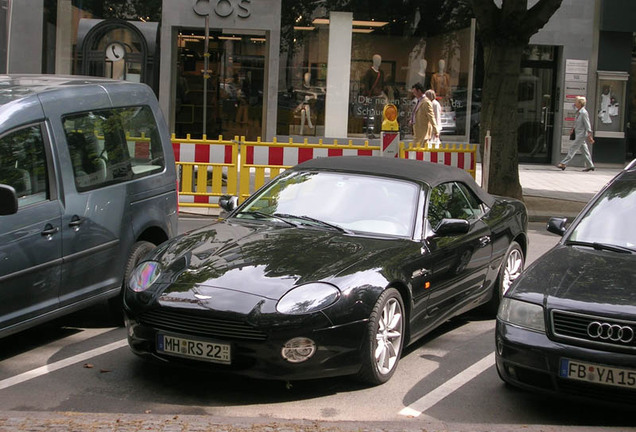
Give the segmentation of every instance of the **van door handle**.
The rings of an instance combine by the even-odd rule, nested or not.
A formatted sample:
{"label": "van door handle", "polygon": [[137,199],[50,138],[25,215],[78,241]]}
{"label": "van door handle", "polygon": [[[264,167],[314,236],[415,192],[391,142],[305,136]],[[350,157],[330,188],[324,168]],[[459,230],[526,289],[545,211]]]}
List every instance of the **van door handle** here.
{"label": "van door handle", "polygon": [[77,229],[84,221],[83,219],[76,215],[74,215],[69,223],[69,226]]}
{"label": "van door handle", "polygon": [[51,236],[59,231],[59,227],[54,227],[50,224],[47,224],[44,229],[41,233],[42,236]]}

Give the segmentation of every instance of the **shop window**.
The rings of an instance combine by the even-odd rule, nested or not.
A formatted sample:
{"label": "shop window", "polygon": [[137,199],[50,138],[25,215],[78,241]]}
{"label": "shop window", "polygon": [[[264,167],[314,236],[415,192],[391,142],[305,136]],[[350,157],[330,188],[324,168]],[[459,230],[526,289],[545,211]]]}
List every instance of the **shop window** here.
{"label": "shop window", "polygon": [[[469,133],[467,119],[472,96],[469,89],[472,73],[474,45],[474,28],[471,9],[451,1],[439,0],[427,2],[425,14],[409,3],[384,2],[371,0],[363,6],[352,5],[348,11],[353,15],[349,95],[334,95],[348,100],[347,135],[351,138],[379,137],[384,106],[388,103],[394,104],[399,110],[398,120],[402,137],[408,140],[413,135],[409,122],[414,104],[411,88],[416,82],[436,91],[438,99],[443,108],[441,134],[467,137]],[[278,113],[277,135],[324,135],[329,42],[329,11],[319,8],[312,13],[299,13],[293,21],[286,22],[283,15],[281,42],[281,67],[279,75]],[[299,7],[291,3],[290,8]]]}
{"label": "shop window", "polygon": [[360,34],[353,35],[349,129],[350,135],[372,137],[379,135],[382,118],[382,110],[385,104],[392,103],[398,108],[400,129],[403,136],[411,136],[411,128],[409,124],[414,104],[411,88],[416,83],[421,83],[427,89],[433,89],[442,108],[440,129],[442,135],[466,135],[467,96],[471,46],[471,27],[425,38],[407,38],[388,35]]}
{"label": "shop window", "polygon": [[625,135],[624,124],[626,104],[626,86],[629,75],[625,72],[620,72],[598,71],[597,88],[598,97],[596,103],[596,108],[595,112],[597,116],[595,123],[595,136],[600,137],[623,138]]}

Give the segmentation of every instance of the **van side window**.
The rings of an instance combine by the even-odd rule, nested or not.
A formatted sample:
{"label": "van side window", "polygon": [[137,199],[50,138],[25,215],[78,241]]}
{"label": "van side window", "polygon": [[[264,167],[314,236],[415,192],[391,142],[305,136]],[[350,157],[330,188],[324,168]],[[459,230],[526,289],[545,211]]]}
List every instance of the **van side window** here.
{"label": "van side window", "polygon": [[6,133],[0,139],[0,183],[12,186],[15,190],[18,197],[19,208],[49,199],[48,175],[44,143],[41,126],[33,125]]}
{"label": "van side window", "polygon": [[64,116],[63,122],[73,169],[77,190],[81,192],[91,190],[111,184],[132,180],[163,171],[165,166],[162,146],[152,110],[146,106],[139,107],[126,107],[92,111]]}

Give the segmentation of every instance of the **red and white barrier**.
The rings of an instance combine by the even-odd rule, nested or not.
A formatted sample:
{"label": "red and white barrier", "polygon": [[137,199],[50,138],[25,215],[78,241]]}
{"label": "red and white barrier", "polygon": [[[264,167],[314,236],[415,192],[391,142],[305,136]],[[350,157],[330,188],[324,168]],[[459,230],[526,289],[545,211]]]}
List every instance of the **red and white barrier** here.
{"label": "red and white barrier", "polygon": [[400,132],[391,132],[381,131],[381,151],[382,156],[386,157],[390,157],[399,158],[399,152]]}
{"label": "red and white barrier", "polygon": [[405,157],[408,159],[431,162],[459,168],[468,171],[474,172],[476,166],[475,153],[471,152],[447,152],[443,151],[405,151]]}
{"label": "red and white barrier", "polygon": [[293,166],[308,160],[321,157],[329,157],[353,155],[362,156],[379,156],[379,150],[371,149],[358,149],[354,148],[350,149],[345,146],[339,146],[342,148],[323,146],[319,147],[307,146],[290,146],[278,147],[270,146],[252,145],[246,143],[241,147],[244,151],[245,163],[249,165]]}
{"label": "red and white barrier", "polygon": [[[172,144],[176,163],[177,162],[210,163],[215,163],[232,164],[232,148],[234,144],[229,144],[227,142],[217,142],[211,141],[210,144],[204,144],[193,142],[173,140]],[[206,204],[210,203],[210,197],[206,196],[195,196],[183,194],[179,197],[181,203],[195,203]]]}

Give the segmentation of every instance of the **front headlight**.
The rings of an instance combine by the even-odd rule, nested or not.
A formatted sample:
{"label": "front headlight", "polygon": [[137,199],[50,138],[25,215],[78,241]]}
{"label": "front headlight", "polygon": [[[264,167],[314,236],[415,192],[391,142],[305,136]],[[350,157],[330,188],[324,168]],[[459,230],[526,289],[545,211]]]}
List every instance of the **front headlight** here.
{"label": "front headlight", "polygon": [[540,332],[545,332],[545,328],[544,311],[542,306],[513,299],[504,297],[502,300],[498,313],[498,319],[505,322],[521,327]]}
{"label": "front headlight", "polygon": [[136,267],[132,273],[128,285],[131,290],[135,292],[141,292],[145,291],[158,279],[161,274],[161,264],[155,261],[145,261]]}
{"label": "front headlight", "polygon": [[340,296],[340,291],[335,286],[325,283],[308,283],[308,284],[297,286],[285,294],[278,303],[276,308],[279,313],[294,315],[306,314],[316,312],[329,306],[335,302]]}

